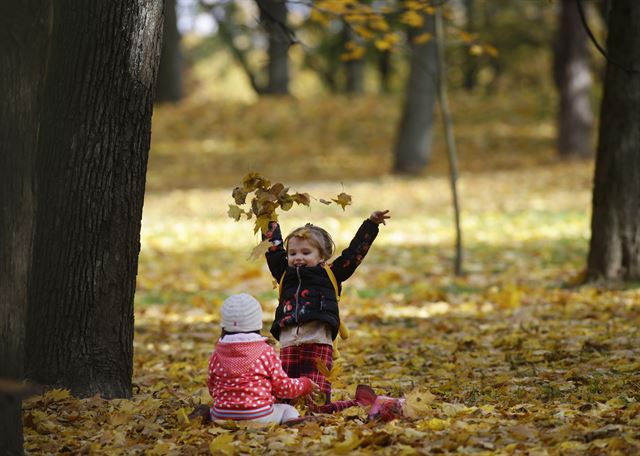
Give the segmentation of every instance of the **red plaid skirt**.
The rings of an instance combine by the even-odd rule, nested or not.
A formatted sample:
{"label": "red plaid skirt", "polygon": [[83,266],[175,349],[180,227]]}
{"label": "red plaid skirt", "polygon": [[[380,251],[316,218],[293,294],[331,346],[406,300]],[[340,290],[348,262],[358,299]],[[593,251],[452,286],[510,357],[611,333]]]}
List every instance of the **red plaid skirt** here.
{"label": "red plaid skirt", "polygon": [[317,363],[318,358],[324,364],[329,372],[332,368],[333,362],[333,349],[332,345],[311,343],[294,346],[289,346],[281,349],[280,354],[283,370],[292,378],[307,377],[314,381],[325,394],[327,405],[330,401],[331,397],[331,384],[323,374],[318,370]]}

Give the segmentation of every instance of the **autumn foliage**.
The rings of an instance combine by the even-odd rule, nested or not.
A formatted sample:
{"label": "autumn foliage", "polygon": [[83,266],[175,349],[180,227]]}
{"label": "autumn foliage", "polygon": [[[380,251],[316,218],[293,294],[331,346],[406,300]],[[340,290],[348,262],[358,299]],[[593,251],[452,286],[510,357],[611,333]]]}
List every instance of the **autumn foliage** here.
{"label": "autumn foliage", "polygon": [[[441,144],[436,144],[433,167],[428,175],[407,179],[388,176],[384,171],[392,135],[385,135],[397,114],[369,99],[344,104],[343,117],[354,119],[348,136],[324,114],[338,101],[265,100],[250,109],[243,105],[222,107],[227,119],[210,109],[209,121],[198,103],[158,110],[149,174],[151,186],[145,202],[137,296],[133,396],[131,400],[76,399],[63,390],[52,390],[24,402],[25,449],[32,454],[311,454],[435,454],[452,452],[483,454],[636,454],[640,447],[640,353],[639,349],[640,297],[637,287],[613,288],[579,286],[587,249],[592,168],[590,163],[560,163],[553,161],[553,116],[540,120],[533,97],[513,105],[511,100],[484,101],[481,111],[459,109],[462,218],[466,249],[464,277],[452,276],[453,235],[449,191]],[[285,231],[309,221],[330,229],[339,248],[345,245],[363,218],[379,206],[393,210],[393,219],[382,229],[374,247],[345,289],[340,309],[352,336],[340,345],[342,357],[331,373],[336,399],[352,398],[357,384],[370,384],[377,393],[406,399],[406,418],[385,423],[367,420],[367,408],[356,408],[292,427],[254,427],[228,422],[205,426],[187,417],[195,405],[210,401],[204,384],[208,357],[219,334],[218,312],[225,295],[247,291],[260,299],[269,325],[277,300],[264,261],[247,261],[247,254],[257,242],[254,222],[270,211],[253,211],[252,197],[278,205],[279,221]],[[302,195],[336,195],[336,189],[353,196],[353,204],[346,212],[335,205],[305,204]],[[250,205],[252,220],[228,218],[229,205]],[[300,189],[300,193],[261,180],[261,175]],[[290,110],[304,111],[306,129],[290,124],[300,121]],[[467,98],[454,100],[454,107],[473,105]],[[260,131],[250,147],[246,145],[252,131]],[[285,134],[291,129],[300,131],[300,136]],[[251,170],[260,174],[243,180]],[[352,162],[352,156],[369,160]]]}

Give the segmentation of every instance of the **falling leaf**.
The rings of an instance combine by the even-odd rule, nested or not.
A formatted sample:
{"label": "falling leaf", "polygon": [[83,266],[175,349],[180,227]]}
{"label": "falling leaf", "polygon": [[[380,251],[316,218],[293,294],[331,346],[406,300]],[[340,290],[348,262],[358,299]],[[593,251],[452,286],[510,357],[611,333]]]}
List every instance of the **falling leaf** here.
{"label": "falling leaf", "polygon": [[341,206],[344,211],[347,205],[350,205],[352,200],[351,195],[349,195],[343,192],[338,195],[336,199],[332,199],[335,203]]}

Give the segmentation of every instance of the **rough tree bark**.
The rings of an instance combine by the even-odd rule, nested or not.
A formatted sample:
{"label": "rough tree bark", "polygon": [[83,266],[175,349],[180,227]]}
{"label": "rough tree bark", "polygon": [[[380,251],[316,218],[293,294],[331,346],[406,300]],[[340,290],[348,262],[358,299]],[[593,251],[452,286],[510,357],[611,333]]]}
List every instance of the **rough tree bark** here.
{"label": "rough tree bark", "polygon": [[573,158],[588,157],[592,155],[592,140],[593,116],[590,97],[592,82],[589,59],[588,37],[581,21],[576,0],[561,0],[559,24],[554,47],[554,79],[559,92],[557,146],[558,154],[562,157]]}
{"label": "rough tree bark", "polygon": [[601,110],[594,183],[590,249],[588,259],[588,278],[592,280],[640,281],[640,3],[636,0],[617,0],[612,3],[609,19],[607,49],[608,57]]}
{"label": "rough tree bark", "polygon": [[[434,125],[434,111],[437,94],[437,79],[436,75],[437,61],[436,45],[433,39],[425,43],[417,44],[411,43],[411,58],[409,78],[406,88],[404,105],[394,149],[394,172],[405,174],[415,174],[423,171],[428,163],[431,150]],[[435,32],[433,15],[425,14],[425,21],[423,26],[410,32],[410,37],[425,33],[429,33],[433,36]]]}
{"label": "rough tree bark", "polygon": [[0,454],[5,455],[23,454],[22,441],[21,400],[16,388],[8,388],[23,378],[24,358],[25,321],[27,309],[27,299],[29,264],[31,256],[34,203],[32,171],[36,153],[38,124],[38,104],[46,68],[50,13],[48,1],[28,0],[30,1],[0,4],[0,112],[0,381],[4,385],[0,389]]}
{"label": "rough tree bark", "polygon": [[49,68],[43,108],[36,171],[36,197],[37,210],[30,281],[28,319],[26,338],[26,374],[41,384],[67,387],[77,396],[129,397],[131,393],[133,343],[133,299],[139,249],[139,236],[149,142],[152,98],[159,58],[162,27],[162,3],[151,0],[60,0],[55,2]]}

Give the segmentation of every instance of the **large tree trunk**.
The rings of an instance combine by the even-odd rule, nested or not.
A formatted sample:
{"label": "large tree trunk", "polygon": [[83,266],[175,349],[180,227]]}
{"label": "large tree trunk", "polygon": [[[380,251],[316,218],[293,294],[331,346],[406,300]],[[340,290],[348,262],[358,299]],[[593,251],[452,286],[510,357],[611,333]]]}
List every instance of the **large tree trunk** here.
{"label": "large tree trunk", "polygon": [[0,380],[3,384],[0,388],[0,455],[22,454],[22,430],[20,393],[8,385],[15,385],[24,377],[24,347],[29,265],[31,256],[34,203],[33,188],[33,165],[36,153],[38,137],[38,104],[46,70],[46,54],[49,37],[49,1],[33,0],[0,5],[0,92],[0,371]]}
{"label": "large tree trunk", "polygon": [[176,4],[176,0],[166,0],[165,7],[165,16],[160,64],[158,71],[156,94],[156,101],[161,102],[175,102],[180,101],[183,97],[183,89],[182,78],[183,60],[180,45],[180,35],[177,27]]}
{"label": "large tree trunk", "polygon": [[588,38],[581,21],[576,0],[562,0],[561,4],[559,25],[554,50],[554,77],[559,93],[559,97],[557,145],[559,155],[563,157],[588,157],[592,155],[592,145],[591,140],[593,117],[590,99],[592,80],[589,62]]}
{"label": "large tree trunk", "polygon": [[[427,166],[431,151],[434,123],[434,109],[437,96],[436,70],[437,66],[437,54],[434,40],[430,40],[425,43],[417,44],[411,43],[411,58],[409,78],[406,89],[403,111],[394,149],[394,171],[398,173],[406,173],[413,174],[421,172]],[[425,33],[429,33],[434,36],[434,15],[425,14],[425,24],[420,28],[410,32],[410,37]]]}
{"label": "large tree trunk", "polygon": [[607,65],[601,111],[593,196],[592,233],[588,262],[588,278],[593,279],[640,281],[640,80],[638,76],[640,57],[640,3],[636,0],[615,0],[612,4],[608,29],[609,35],[607,44],[609,59]]}
{"label": "large tree trunk", "polygon": [[[345,76],[345,92],[349,94],[359,94],[364,92],[364,71],[365,63],[364,56],[360,58],[347,60],[344,64]],[[354,32],[344,24],[342,33],[343,51],[346,49],[347,43],[358,40],[358,38]]]}
{"label": "large tree trunk", "polygon": [[379,89],[380,93],[385,94],[390,93],[391,87],[390,81],[391,77],[392,69],[391,51],[379,51],[377,55],[377,65],[379,77]]}
{"label": "large tree trunk", "polygon": [[152,98],[159,58],[162,27],[162,3],[154,0],[59,0],[54,3],[53,36],[37,158],[37,206],[26,343],[26,370],[28,377],[44,384],[69,388],[77,396],[129,397],[131,393],[133,325],[133,300],[140,242],[139,237],[152,112]]}
{"label": "large tree trunk", "polygon": [[289,66],[288,51],[291,44],[291,39],[288,34],[287,23],[287,7],[286,2],[279,0],[257,0],[260,11],[261,22],[265,28],[268,34],[268,81],[263,93],[281,95],[285,95],[289,93]]}

